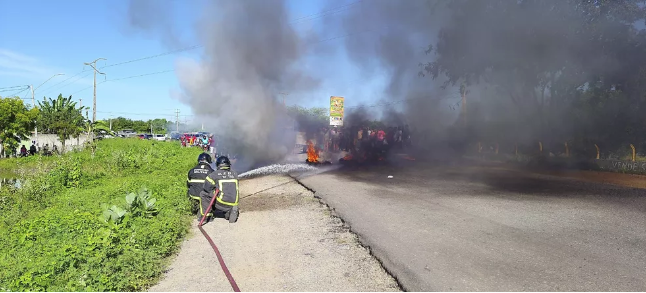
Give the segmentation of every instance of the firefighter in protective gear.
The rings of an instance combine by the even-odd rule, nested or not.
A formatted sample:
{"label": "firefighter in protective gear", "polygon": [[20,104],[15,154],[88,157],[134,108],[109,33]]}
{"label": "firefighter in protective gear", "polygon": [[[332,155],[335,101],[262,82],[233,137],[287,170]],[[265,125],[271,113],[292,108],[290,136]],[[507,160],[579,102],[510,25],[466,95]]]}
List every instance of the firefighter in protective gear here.
{"label": "firefighter in protective gear", "polygon": [[187,187],[188,188],[187,193],[189,197],[192,201],[192,212],[196,215],[201,205],[200,193],[203,189],[203,186],[206,178],[210,173],[214,171],[210,164],[212,163],[212,159],[210,155],[206,153],[203,153],[198,156],[198,164],[188,172]]}
{"label": "firefighter in protective gear", "polygon": [[200,213],[203,217],[210,204],[216,194],[217,196],[211,209],[213,212],[205,216],[212,218],[213,213],[224,213],[224,218],[228,220],[232,223],[236,222],[239,214],[238,202],[239,200],[239,187],[238,176],[236,172],[231,170],[231,164],[229,158],[225,156],[219,156],[216,161],[216,170],[208,175],[204,184],[203,189],[200,194],[201,200],[201,208]]}

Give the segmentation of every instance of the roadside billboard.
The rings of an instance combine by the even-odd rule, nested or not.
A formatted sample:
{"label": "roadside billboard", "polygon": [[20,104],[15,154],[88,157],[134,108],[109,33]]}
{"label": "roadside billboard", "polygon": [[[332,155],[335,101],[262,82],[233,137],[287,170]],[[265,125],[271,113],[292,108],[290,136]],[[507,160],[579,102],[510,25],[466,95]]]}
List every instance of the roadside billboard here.
{"label": "roadside billboard", "polygon": [[330,99],[330,126],[343,126],[344,110],[344,99],[343,97],[331,96]]}

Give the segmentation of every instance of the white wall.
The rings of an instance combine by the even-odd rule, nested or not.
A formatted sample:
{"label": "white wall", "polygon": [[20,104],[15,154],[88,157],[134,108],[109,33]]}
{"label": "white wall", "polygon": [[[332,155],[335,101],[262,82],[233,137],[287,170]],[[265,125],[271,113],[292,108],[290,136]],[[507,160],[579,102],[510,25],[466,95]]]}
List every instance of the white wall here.
{"label": "white wall", "polygon": [[[20,147],[24,144],[27,149],[32,145],[32,141],[36,141],[36,145],[40,151],[47,144],[49,144],[50,151],[52,149],[53,145],[57,145],[59,150],[62,150],[62,145],[58,138],[56,134],[38,134],[37,136],[32,134],[30,138],[26,140],[20,142],[17,149],[18,154],[20,150]],[[81,135],[78,139],[74,138],[66,140],[66,151],[68,151],[83,145],[88,139],[88,135]],[[0,155],[2,152],[2,146],[0,146]]]}

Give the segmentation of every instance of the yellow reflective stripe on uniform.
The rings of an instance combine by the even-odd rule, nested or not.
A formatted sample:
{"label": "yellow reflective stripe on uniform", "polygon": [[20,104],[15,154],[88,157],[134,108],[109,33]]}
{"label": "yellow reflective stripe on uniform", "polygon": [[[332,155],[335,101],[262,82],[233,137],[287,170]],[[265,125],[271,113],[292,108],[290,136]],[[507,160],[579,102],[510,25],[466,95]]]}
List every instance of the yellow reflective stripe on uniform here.
{"label": "yellow reflective stripe on uniform", "polygon": [[[199,204],[200,214],[203,216],[205,216],[204,213],[202,206],[202,201],[200,197],[196,198],[199,200]],[[213,213],[211,212],[206,215],[208,217],[214,216],[213,215]]]}
{"label": "yellow reflective stripe on uniform", "polygon": [[218,180],[220,193],[216,200],[220,203],[225,205],[234,206],[238,205],[238,203],[239,197],[237,193],[236,198],[236,199],[234,203],[230,203],[222,201],[221,199],[223,195],[224,195],[222,191],[223,187],[222,184],[225,183],[235,183],[236,185],[236,191],[239,191],[239,183],[237,179],[221,179],[223,180]]}
{"label": "yellow reflective stripe on uniform", "polygon": [[214,180],[209,177],[206,177],[206,181],[208,181],[212,184],[215,185],[216,183]]}
{"label": "yellow reflective stripe on uniform", "polygon": [[188,179],[187,182],[194,183],[204,183],[205,181],[206,180],[198,179]]}
{"label": "yellow reflective stripe on uniform", "polygon": [[191,198],[195,200],[197,200],[201,201],[201,197],[197,196],[189,195],[190,197]]}

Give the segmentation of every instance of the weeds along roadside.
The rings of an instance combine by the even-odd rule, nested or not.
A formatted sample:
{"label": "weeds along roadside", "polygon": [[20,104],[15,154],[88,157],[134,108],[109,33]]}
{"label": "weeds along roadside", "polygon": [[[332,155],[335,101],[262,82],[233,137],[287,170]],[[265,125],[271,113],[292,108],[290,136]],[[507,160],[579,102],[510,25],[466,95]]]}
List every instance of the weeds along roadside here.
{"label": "weeds along roadside", "polygon": [[177,143],[129,139],[100,140],[94,158],[89,150],[71,152],[59,157],[40,157],[0,160],[0,167],[24,179],[21,189],[0,188],[0,291],[140,291],[155,283],[166,265],[166,258],[176,251],[190,224],[190,207],[186,197],[185,177],[200,151],[193,148],[183,148]]}

